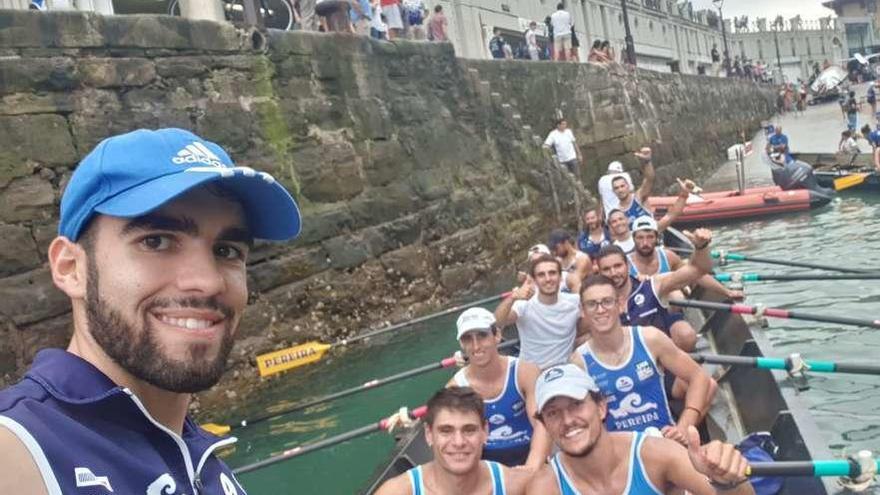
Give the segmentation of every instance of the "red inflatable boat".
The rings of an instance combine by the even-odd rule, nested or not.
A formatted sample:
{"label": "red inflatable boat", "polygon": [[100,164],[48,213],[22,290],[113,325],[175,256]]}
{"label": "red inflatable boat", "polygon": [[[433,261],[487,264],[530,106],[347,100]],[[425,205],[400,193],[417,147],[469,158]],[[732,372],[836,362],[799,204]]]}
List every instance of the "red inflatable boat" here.
{"label": "red inflatable boat", "polygon": [[[691,196],[683,212],[672,224],[705,223],[757,217],[795,211],[807,210],[827,204],[832,198],[823,194],[805,189],[799,189],[784,191],[776,185],[756,188],[745,189],[743,195],[736,190],[702,193],[701,197]],[[675,195],[664,197],[649,197],[649,205],[653,208],[656,217],[661,218],[676,199]]]}

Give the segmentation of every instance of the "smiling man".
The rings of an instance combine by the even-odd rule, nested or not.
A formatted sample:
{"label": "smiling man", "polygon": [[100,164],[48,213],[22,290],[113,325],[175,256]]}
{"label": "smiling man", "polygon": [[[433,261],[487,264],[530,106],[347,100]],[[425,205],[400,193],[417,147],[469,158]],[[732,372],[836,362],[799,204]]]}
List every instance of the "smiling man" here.
{"label": "smiling man", "polygon": [[603,421],[609,409],[600,389],[589,375],[572,364],[546,369],[539,377],[536,386],[539,418],[560,450],[542,470],[538,472],[528,485],[526,493],[532,495],[568,495],[591,494],[653,495],[687,492],[696,495],[747,495],[755,493],[746,478],[747,461],[733,445],[715,441],[700,447],[698,432],[692,427],[688,430],[689,444],[687,449],[668,439],[647,436],[642,433],[606,431]]}
{"label": "smiling man", "polygon": [[525,465],[529,469],[536,469],[543,465],[550,451],[550,443],[543,428],[534,417],[535,409],[534,385],[540,370],[534,364],[509,356],[502,356],[498,351],[498,345],[502,338],[501,331],[495,324],[494,314],[482,308],[470,308],[462,313],[457,320],[457,338],[469,363],[455,374],[446,386],[471,387],[483,398],[485,406],[485,417],[490,430],[482,458],[496,461],[509,466]]}
{"label": "smiling man", "polygon": [[377,491],[375,495],[453,495],[472,494],[517,495],[523,494],[531,471],[509,469],[499,463],[481,460],[482,449],[488,438],[488,428],[484,416],[484,404],[482,398],[470,387],[453,387],[440,390],[427,402],[427,413],[425,417],[425,438],[433,453],[434,460],[419,466],[385,482]]}
{"label": "smiling man", "polygon": [[234,165],[222,148],[181,129],[141,130],[103,140],[78,166],[62,197],[58,237],[50,244],[48,256],[54,284],[72,300],[73,335],[67,350],[41,350],[22,381],[0,393],[0,493],[55,494],[81,493],[212,494],[244,494],[228,467],[214,455],[216,449],[236,441],[207,435],[187,415],[191,394],[209,388],[220,379],[247,301],[246,261],[253,239],[287,240],[300,232],[300,214],[293,198],[270,175]]}

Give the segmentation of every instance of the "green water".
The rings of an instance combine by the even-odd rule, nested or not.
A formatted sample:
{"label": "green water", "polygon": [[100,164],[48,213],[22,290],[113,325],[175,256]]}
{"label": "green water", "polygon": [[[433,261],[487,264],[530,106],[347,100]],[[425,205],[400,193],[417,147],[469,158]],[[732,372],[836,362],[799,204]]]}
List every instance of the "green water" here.
{"label": "green water", "polygon": [[[819,210],[763,221],[740,222],[716,228],[716,246],[733,251],[764,257],[863,267],[880,267],[875,248],[880,242],[880,230],[874,224],[880,210],[880,199],[868,196],[848,195]],[[364,345],[357,345],[309,368],[292,372],[277,381],[246,410],[232,411],[227,419],[232,420],[284,408],[294,403],[436,361],[455,351],[454,315],[415,326]],[[453,374],[452,370],[440,370],[235,432],[240,439],[236,449],[225,456],[228,463],[235,467],[250,463],[290,448],[373,423],[404,405],[419,406]],[[250,494],[340,495],[357,493],[377,466],[381,464],[393,446],[388,434],[377,433],[241,476],[241,481]],[[812,374],[811,389],[803,394],[834,453],[880,448],[880,377],[825,374]],[[877,318],[880,286],[876,281],[801,282],[770,282],[747,285],[748,302],[809,312]],[[835,360],[874,360],[880,349],[880,334],[877,330],[839,327],[832,325],[790,320],[772,320],[768,333],[781,355],[799,351],[807,358]],[[740,262],[728,265],[724,270],[769,273],[802,273],[806,270]]]}

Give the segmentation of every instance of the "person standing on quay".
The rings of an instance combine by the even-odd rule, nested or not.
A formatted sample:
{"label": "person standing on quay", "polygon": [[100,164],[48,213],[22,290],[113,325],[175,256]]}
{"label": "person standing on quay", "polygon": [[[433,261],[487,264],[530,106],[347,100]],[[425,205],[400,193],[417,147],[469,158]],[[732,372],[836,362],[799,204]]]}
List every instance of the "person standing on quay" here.
{"label": "person standing on quay", "polygon": [[531,21],[528,29],[525,34],[525,40],[530,60],[536,61],[539,60],[539,50],[537,40],[537,24],[535,21]]}
{"label": "person standing on quay", "polygon": [[447,29],[448,21],[443,12],[442,5],[436,5],[428,25],[428,39],[435,42],[444,42],[448,41]]}
{"label": "person standing on quay", "polygon": [[543,145],[543,148],[550,150],[555,154],[560,165],[565,166],[569,172],[578,177],[579,171],[579,165],[582,160],[581,153],[571,130],[568,128],[566,119],[558,119],[556,128],[549,133]]}
{"label": "person standing on quay", "polygon": [[570,59],[570,53],[572,46],[572,21],[571,14],[566,11],[562,2],[557,5],[557,11],[550,16],[551,23],[553,30],[554,60],[566,60]]}

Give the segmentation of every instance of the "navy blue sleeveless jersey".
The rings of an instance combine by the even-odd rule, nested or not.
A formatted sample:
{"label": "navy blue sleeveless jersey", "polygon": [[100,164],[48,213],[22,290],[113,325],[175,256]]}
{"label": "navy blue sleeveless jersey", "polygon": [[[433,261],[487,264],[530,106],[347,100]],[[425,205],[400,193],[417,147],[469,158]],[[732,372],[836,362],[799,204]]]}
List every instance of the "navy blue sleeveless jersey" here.
{"label": "navy blue sleeveless jersey", "polygon": [[141,402],[130,390],[118,386],[91,364],[75,355],[59,349],[39,351],[31,368],[19,383],[0,392],[0,424],[18,437],[27,448],[40,471],[49,495],[87,493],[91,495],[111,494],[182,495],[240,495],[245,493],[227,466],[214,455],[217,449],[235,442],[236,438],[218,438],[204,431],[187,416],[181,436],[164,427],[149,415]]}
{"label": "navy blue sleeveless jersey", "polygon": [[684,314],[670,311],[668,307],[661,302],[655,291],[652,278],[642,281],[630,275],[631,292],[627,300],[626,312],[621,315],[621,324],[629,325],[654,326],[669,335],[671,326],[676,322],[684,319]]}

